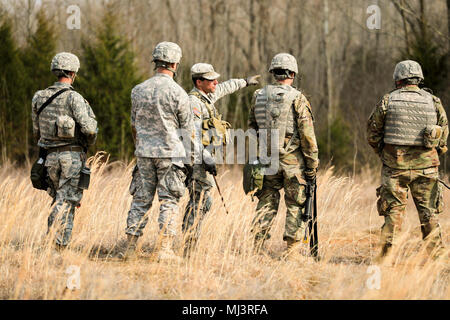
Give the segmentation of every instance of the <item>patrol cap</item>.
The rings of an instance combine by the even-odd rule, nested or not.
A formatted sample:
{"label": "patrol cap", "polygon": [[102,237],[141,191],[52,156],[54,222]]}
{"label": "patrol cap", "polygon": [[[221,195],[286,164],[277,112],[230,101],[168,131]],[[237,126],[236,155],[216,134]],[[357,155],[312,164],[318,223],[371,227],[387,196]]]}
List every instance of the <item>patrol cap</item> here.
{"label": "patrol cap", "polygon": [[411,60],[406,60],[400,62],[396,65],[395,70],[393,75],[394,81],[398,81],[410,78],[419,78],[424,81],[424,78],[422,70],[420,64],[415,61]]}
{"label": "patrol cap", "polygon": [[191,74],[192,78],[203,78],[207,80],[214,80],[220,77],[220,74],[216,73],[212,65],[204,63],[198,63],[194,65],[193,65],[191,69]]}

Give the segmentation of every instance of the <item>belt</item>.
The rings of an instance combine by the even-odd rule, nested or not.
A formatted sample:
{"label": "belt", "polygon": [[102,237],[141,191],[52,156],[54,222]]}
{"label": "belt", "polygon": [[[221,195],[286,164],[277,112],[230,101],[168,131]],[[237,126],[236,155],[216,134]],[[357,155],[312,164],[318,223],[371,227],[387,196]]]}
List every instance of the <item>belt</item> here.
{"label": "belt", "polygon": [[48,154],[58,152],[58,153],[70,151],[73,152],[84,152],[84,149],[80,146],[60,146],[62,147],[48,148],[47,151]]}

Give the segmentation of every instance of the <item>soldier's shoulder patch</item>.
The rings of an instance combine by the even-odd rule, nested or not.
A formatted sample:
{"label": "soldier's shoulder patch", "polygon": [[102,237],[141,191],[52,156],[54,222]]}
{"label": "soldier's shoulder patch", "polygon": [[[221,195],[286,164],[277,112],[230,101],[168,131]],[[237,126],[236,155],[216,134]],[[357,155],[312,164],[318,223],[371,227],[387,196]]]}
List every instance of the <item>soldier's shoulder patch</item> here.
{"label": "soldier's shoulder patch", "polygon": [[193,112],[196,116],[200,118],[201,117],[201,113],[199,109],[197,107],[193,107]]}

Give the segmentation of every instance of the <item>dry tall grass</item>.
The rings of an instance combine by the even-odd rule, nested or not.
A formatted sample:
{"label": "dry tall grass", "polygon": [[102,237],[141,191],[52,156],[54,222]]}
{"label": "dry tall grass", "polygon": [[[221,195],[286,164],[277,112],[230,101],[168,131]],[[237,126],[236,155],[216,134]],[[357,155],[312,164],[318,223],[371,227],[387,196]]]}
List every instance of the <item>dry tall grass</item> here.
{"label": "dry tall grass", "polygon": [[[218,193],[214,190],[214,202],[211,212],[205,219],[196,251],[181,263],[158,263],[154,258],[158,230],[157,225],[158,206],[156,201],[150,212],[150,221],[140,242],[139,260],[126,262],[113,258],[118,249],[124,244],[126,217],[131,201],[128,191],[132,166],[119,163],[105,164],[95,163],[90,188],[84,195],[81,208],[77,211],[70,249],[61,254],[55,252],[45,237],[50,201],[48,194],[32,189],[27,170],[16,170],[9,164],[0,168],[0,299],[450,299],[449,268],[441,263],[427,260],[420,232],[418,217],[412,202],[408,206],[407,215],[392,265],[380,267],[381,275],[380,290],[368,288],[367,281],[372,275],[370,268],[371,261],[378,252],[379,230],[384,220],[376,213],[375,201],[378,173],[368,172],[355,178],[334,176],[332,168],[322,172],[318,180],[319,186],[318,202],[319,206],[320,263],[304,257],[288,261],[281,258],[286,245],[282,240],[285,207],[283,201],[274,225],[271,239],[268,243],[270,256],[253,254],[250,229],[256,203],[242,192],[240,172],[224,171],[218,177],[230,214],[226,215]],[[73,265],[80,267],[81,281],[79,290],[66,290],[67,268]],[[440,218],[446,244],[450,234],[450,217],[444,213]],[[445,191],[446,209],[450,204],[450,195]],[[181,208],[187,203],[187,196],[182,199]]]}

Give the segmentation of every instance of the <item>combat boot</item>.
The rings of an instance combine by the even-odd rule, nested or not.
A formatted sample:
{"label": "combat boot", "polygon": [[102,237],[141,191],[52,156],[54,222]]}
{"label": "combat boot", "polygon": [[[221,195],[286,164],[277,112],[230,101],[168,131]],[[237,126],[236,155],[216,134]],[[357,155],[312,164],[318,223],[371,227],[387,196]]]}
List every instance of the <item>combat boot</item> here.
{"label": "combat boot", "polygon": [[163,236],[162,239],[161,243],[161,247],[158,254],[158,261],[163,262],[161,261],[166,261],[181,262],[182,258],[176,255],[174,251],[173,250],[173,237],[169,236]]}
{"label": "combat boot", "polygon": [[137,258],[136,250],[137,242],[139,238],[138,236],[131,235],[127,235],[127,243],[124,250],[123,251],[119,253],[119,257],[124,260],[133,260]]}

